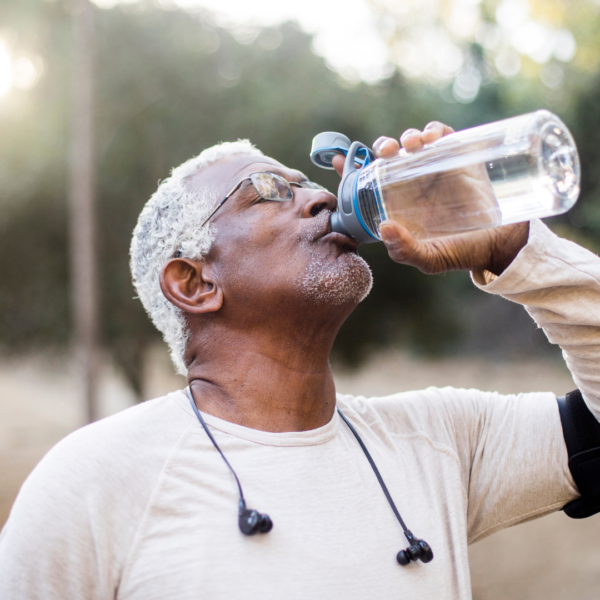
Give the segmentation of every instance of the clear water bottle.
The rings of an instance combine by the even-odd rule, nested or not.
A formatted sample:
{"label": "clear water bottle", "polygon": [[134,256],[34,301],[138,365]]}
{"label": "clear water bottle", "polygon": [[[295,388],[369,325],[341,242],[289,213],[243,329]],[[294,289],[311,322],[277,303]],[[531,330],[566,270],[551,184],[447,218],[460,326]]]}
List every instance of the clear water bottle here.
{"label": "clear water bottle", "polygon": [[346,154],[345,167],[338,193],[338,211],[331,216],[332,230],[350,235],[360,242],[380,241],[378,226],[383,220],[391,219],[406,227],[416,239],[428,239],[520,222],[564,213],[574,205],[580,192],[580,164],[574,140],[563,122],[549,111],[540,111],[453,133],[444,137],[414,153],[400,152],[396,157],[376,160],[371,150],[359,142],[350,143],[349,139],[341,134],[329,132],[314,137],[311,158],[319,167],[330,168],[333,156],[340,152]]}

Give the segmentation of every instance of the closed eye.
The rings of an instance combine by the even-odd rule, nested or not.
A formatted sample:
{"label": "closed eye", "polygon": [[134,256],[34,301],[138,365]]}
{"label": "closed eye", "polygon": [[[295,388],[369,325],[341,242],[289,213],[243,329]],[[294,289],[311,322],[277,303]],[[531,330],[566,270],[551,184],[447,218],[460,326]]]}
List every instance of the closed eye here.
{"label": "closed eye", "polygon": [[239,200],[240,204],[245,205],[249,207],[259,203],[263,201],[263,199],[257,192],[253,185],[249,182],[243,186],[239,193],[240,195]]}
{"label": "closed eye", "polygon": [[310,189],[324,191],[328,191],[326,188],[314,182],[307,180],[299,182],[290,182],[290,185],[293,186],[300,187],[304,189]]}

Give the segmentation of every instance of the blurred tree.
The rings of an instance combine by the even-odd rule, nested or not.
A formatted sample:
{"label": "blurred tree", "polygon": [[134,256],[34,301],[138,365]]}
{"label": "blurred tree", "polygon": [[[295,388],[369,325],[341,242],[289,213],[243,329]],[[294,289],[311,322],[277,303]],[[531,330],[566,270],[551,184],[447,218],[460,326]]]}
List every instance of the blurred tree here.
{"label": "blurred tree", "polygon": [[447,93],[464,104],[473,101],[483,86],[519,75],[540,80],[550,90],[557,90],[576,71],[588,75],[596,70],[600,61],[600,45],[597,34],[600,18],[600,6],[596,0],[582,0],[576,3],[565,0],[429,0],[424,2],[420,0],[367,0],[378,17],[381,32],[388,44],[391,59],[407,77],[425,79],[439,86],[449,86]]}
{"label": "blurred tree", "polygon": [[0,334],[2,342],[14,348],[28,347],[34,341],[46,344],[65,344],[68,340],[68,267],[66,225],[66,205],[64,199],[66,172],[66,109],[69,91],[66,86],[69,27],[63,11],[37,0],[25,0],[15,3],[4,0],[0,4],[1,37],[4,46],[9,46],[15,56],[25,53],[43,59],[43,67],[51,76],[42,77],[38,85],[31,90],[15,88],[0,98],[0,263]]}
{"label": "blurred tree", "polygon": [[562,228],[570,225],[570,238],[586,246],[595,252],[600,254],[600,92],[600,77],[596,74],[590,81],[586,90],[580,94],[574,103],[572,121],[574,133],[578,142],[582,166],[582,200],[561,221]]}

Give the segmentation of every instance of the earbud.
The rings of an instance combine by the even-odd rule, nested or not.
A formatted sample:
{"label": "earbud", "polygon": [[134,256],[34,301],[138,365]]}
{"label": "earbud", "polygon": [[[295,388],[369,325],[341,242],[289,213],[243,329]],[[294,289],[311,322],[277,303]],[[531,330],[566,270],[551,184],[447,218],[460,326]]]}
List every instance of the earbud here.
{"label": "earbud", "polygon": [[240,530],[246,535],[250,536],[260,532],[261,533],[267,533],[272,529],[273,525],[272,521],[268,515],[262,514],[255,510],[246,508],[244,502],[240,499],[239,512],[239,517],[238,521]]}
{"label": "earbud", "polygon": [[415,538],[412,534],[407,536],[412,545],[406,549],[400,551],[397,555],[397,560],[400,565],[404,566],[408,565],[411,561],[421,560],[424,564],[430,562],[433,558],[433,553],[431,548],[426,541]]}
{"label": "earbud", "polygon": [[[243,534],[250,536],[259,533],[267,533],[272,529],[273,523],[268,515],[262,514],[257,511],[246,507],[244,496],[240,482],[234,470],[220,448],[207,426],[195,403],[191,391],[189,387],[187,391],[191,406],[204,430],[214,446],[234,476],[240,495],[239,504],[238,523],[239,527]],[[180,251],[177,252],[181,256]]]}

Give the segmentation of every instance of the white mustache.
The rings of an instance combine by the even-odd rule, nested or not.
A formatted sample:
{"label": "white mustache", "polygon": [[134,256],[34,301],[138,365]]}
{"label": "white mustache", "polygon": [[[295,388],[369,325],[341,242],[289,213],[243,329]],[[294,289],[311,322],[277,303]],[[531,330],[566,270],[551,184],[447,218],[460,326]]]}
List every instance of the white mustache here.
{"label": "white mustache", "polygon": [[314,241],[322,236],[330,230],[329,223],[332,211],[328,209],[323,209],[317,216],[313,218],[311,224],[301,233],[301,239],[305,241]]}

